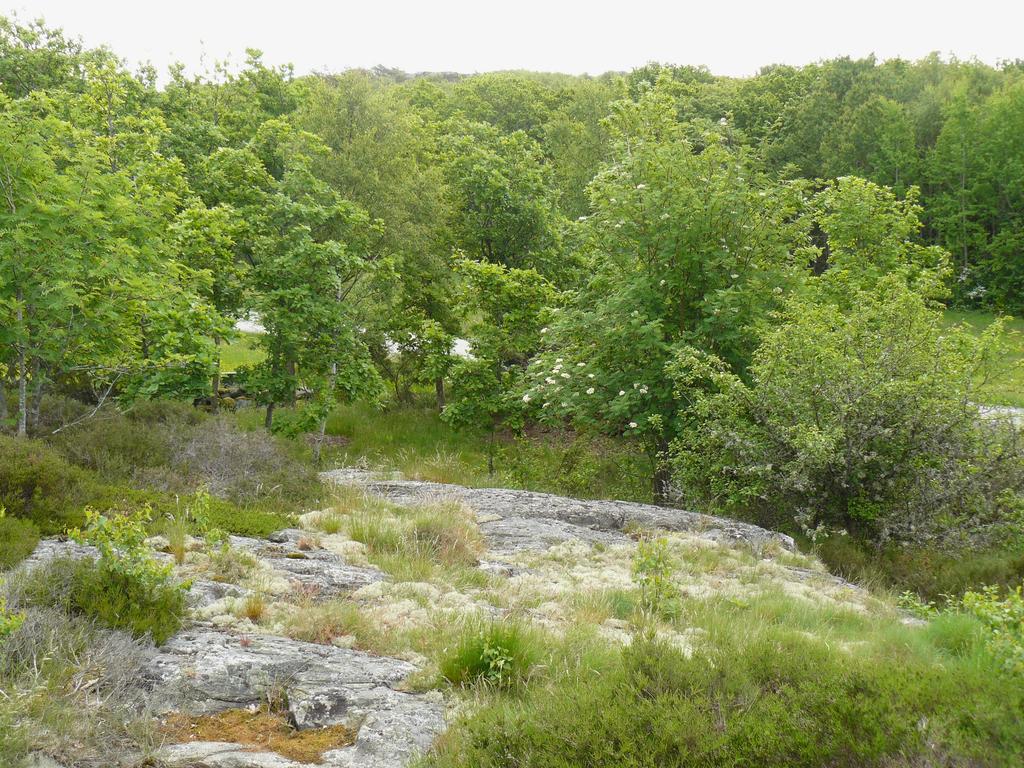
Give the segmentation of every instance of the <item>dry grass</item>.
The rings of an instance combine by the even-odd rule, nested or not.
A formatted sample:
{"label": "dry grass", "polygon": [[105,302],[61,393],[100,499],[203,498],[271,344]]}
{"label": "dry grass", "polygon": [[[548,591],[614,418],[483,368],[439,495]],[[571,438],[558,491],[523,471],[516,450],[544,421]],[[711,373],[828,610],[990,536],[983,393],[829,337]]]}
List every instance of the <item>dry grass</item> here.
{"label": "dry grass", "polygon": [[324,752],[354,744],[358,729],[344,724],[300,731],[293,728],[282,714],[263,708],[256,711],[244,709],[230,709],[213,715],[193,717],[179,714],[170,715],[161,728],[175,742],[203,741],[224,741],[275,752],[289,759],[307,763],[319,762]]}

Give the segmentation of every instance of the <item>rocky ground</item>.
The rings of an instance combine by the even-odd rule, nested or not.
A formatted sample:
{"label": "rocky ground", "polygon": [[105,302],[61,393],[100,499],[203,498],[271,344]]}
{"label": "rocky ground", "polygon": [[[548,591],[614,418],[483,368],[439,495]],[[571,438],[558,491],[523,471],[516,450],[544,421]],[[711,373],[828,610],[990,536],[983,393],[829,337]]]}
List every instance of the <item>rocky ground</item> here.
{"label": "rocky ground", "polygon": [[[583,501],[507,489],[477,489],[410,481],[353,470],[334,470],[323,475],[340,492],[338,505],[300,516],[296,525],[262,540],[231,536],[230,547],[215,552],[193,539],[178,574],[191,580],[191,624],[162,647],[149,649],[142,679],[153,716],[197,718],[235,710],[254,711],[272,702],[300,732],[346,726],[353,736],[323,751],[316,766],[398,768],[429,747],[460,702],[438,688],[426,648],[431,638],[462,622],[497,619],[514,614],[553,634],[584,623],[612,643],[630,643],[629,621],[615,613],[611,597],[634,588],[632,566],[638,531],[660,530],[679,565],[674,579],[682,595],[695,600],[780,593],[790,599],[838,605],[861,612],[878,605],[864,590],[827,574],[818,562],[797,553],[790,538],[749,525],[674,509],[615,501]],[[353,515],[401,516],[403,510],[439,505],[465,516],[465,526],[482,542],[472,562],[455,569],[377,560],[351,535]],[[164,765],[212,768],[290,768],[306,764],[248,744],[200,738],[170,738],[154,757]],[[30,568],[58,555],[93,556],[91,548],[48,539],[22,567]],[[700,630],[672,629],[664,634],[684,651],[701,642]],[[167,542],[158,537],[150,542],[164,559]]]}

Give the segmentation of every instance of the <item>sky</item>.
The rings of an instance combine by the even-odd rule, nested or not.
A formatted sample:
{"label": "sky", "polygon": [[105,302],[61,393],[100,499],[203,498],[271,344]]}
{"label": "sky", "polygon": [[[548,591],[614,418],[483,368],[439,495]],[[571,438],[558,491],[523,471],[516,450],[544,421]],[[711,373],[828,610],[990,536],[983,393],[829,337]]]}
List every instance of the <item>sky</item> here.
{"label": "sky", "polygon": [[106,44],[131,64],[150,61],[161,73],[176,60],[198,73],[218,59],[240,64],[246,48],[260,48],[267,64],[293,63],[298,73],[384,65],[410,71],[452,71],[466,73],[512,69],[594,74],[632,69],[649,61],[708,66],[714,74],[745,76],[770,63],[803,64],[840,55],[919,58],[933,51],[995,63],[1003,59],[1024,58],[1024,0],[815,0],[652,1],[466,0],[375,1],[248,0],[0,0],[0,6],[24,19],[39,17],[94,46]]}

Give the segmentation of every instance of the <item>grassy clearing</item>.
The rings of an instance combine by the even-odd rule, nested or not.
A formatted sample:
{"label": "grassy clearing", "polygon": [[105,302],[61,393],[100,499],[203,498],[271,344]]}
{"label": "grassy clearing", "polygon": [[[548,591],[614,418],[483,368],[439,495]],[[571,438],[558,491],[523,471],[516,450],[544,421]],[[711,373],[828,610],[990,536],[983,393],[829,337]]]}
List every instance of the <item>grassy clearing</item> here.
{"label": "grassy clearing", "polygon": [[[1024,319],[1014,318],[1007,323],[1007,328],[1011,333],[1011,345],[1012,351],[1005,361],[1005,373],[988,391],[987,404],[1024,407],[1024,331]],[[964,324],[973,332],[979,335],[997,318],[993,313],[976,310],[950,310],[945,311],[945,319],[948,325]]]}
{"label": "grassy clearing", "polygon": [[502,436],[494,476],[487,474],[487,436],[481,433],[452,430],[430,406],[405,406],[379,410],[365,404],[353,404],[337,408],[328,419],[327,432],[347,440],[345,445],[332,451],[330,459],[339,464],[362,465],[386,471],[398,470],[409,478],[479,487],[513,487],[587,498],[618,498],[642,501],[650,499],[648,461],[631,446],[622,442],[557,432],[539,432],[519,438]]}
{"label": "grassy clearing", "polygon": [[240,367],[256,365],[264,359],[265,354],[258,344],[259,334],[239,333],[233,341],[220,345],[220,361],[222,374],[237,371]]}

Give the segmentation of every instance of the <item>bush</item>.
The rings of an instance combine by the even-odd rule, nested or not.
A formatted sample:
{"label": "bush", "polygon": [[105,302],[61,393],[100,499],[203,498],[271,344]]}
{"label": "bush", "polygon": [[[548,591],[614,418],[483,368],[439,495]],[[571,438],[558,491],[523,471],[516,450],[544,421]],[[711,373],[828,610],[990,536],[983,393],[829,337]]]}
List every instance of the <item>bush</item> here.
{"label": "bush", "polygon": [[209,416],[186,404],[164,401],[140,402],[126,413],[107,412],[57,435],[52,441],[65,457],[76,465],[95,471],[105,482],[119,484],[126,483],[170,494],[190,494],[204,486],[215,496],[243,506],[271,500],[290,502],[310,500],[320,492],[319,482],[312,467],[296,458],[294,449],[288,442],[259,431],[243,431],[229,415]]}
{"label": "bush", "polygon": [[91,485],[88,473],[70,465],[55,451],[39,441],[0,435],[0,505],[6,508],[8,515],[30,521],[44,534],[62,533],[68,526],[79,524],[82,519],[82,499],[88,496]]}
{"label": "bush", "polygon": [[140,641],[132,640],[127,634],[101,629],[89,618],[71,616],[52,608],[29,608],[19,629],[8,637],[0,654],[0,766],[34,765],[28,754],[52,756],[79,768],[106,768],[118,762],[117,755],[150,753],[160,742],[152,727],[153,720],[145,710],[145,689],[142,668],[150,654]]}
{"label": "bush", "polygon": [[500,688],[510,688],[521,685],[527,680],[532,670],[543,659],[544,641],[538,632],[519,623],[507,620],[488,624],[482,627],[470,624],[463,628],[452,647],[444,650],[438,665],[441,677],[451,685],[466,686],[479,683]]}
{"label": "bush", "polygon": [[21,561],[33,552],[39,540],[39,531],[35,524],[28,520],[6,516],[2,507],[0,507],[0,570],[9,568]]}
{"label": "bush", "polygon": [[815,548],[817,554],[832,572],[856,583],[871,584],[900,591],[911,591],[927,602],[941,600],[947,595],[958,597],[971,588],[986,584],[1007,587],[1020,583],[1024,576],[1024,549],[999,547],[944,551],[926,547],[890,545],[880,546],[843,537],[835,536],[818,542]]}
{"label": "bush", "polygon": [[990,664],[949,654],[937,659],[908,652],[905,636],[889,652],[839,652],[830,644],[775,628],[750,631],[733,625],[717,644],[689,656],[666,643],[639,638],[610,663],[534,683],[517,698],[492,698],[453,726],[425,762],[433,768],[495,768],[512,765],[552,768],[665,768],[693,766],[784,766],[795,768],[937,765],[1003,766],[1020,764],[1024,751],[1024,730],[1021,719],[1024,691],[1015,681],[998,673]]}
{"label": "bush", "polygon": [[961,602],[962,608],[980,620],[986,629],[986,640],[991,650],[1002,662],[1005,670],[1011,673],[1024,676],[1024,588],[1019,586],[1004,595],[995,587],[987,587],[978,592],[970,591],[964,594]]}
{"label": "bush", "polygon": [[1019,498],[1024,490],[1024,456],[1013,427],[980,418],[975,378],[991,371],[992,357],[999,355],[998,325],[979,340],[961,329],[943,329],[941,314],[892,277],[872,291],[859,293],[846,314],[833,304],[793,300],[779,325],[765,332],[749,372],[749,384],[696,352],[678,360],[673,372],[680,388],[696,399],[690,425],[675,446],[679,482],[693,503],[752,518],[768,526],[793,528],[795,522],[812,540],[837,528],[878,542],[894,539],[947,546],[1001,539],[1021,525]]}
{"label": "bush", "polygon": [[185,587],[172,582],[173,565],[157,563],[145,542],[152,510],[144,509],[107,516],[88,509],[86,513],[87,525],[84,531],[74,530],[70,534],[78,541],[94,545],[100,553],[96,564],[90,563],[76,572],[71,586],[72,606],[75,611],[95,617],[108,626],[125,629],[138,636],[151,635],[156,643],[162,643],[180,628],[185,611]]}

